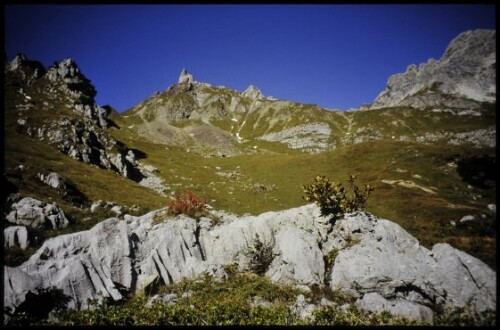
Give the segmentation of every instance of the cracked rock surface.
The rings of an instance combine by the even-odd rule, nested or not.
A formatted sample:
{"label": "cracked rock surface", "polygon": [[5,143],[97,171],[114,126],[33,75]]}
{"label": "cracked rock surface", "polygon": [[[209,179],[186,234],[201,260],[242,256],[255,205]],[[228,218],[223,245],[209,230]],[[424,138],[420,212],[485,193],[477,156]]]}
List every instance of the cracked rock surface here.
{"label": "cracked rock surface", "polygon": [[[268,212],[255,216],[239,216],[221,211],[210,211],[221,221],[214,225],[207,217],[196,220],[186,216],[168,217],[164,208],[139,217],[125,215],[124,220],[110,218],[85,231],[64,235],[50,239],[27,261],[18,267],[4,267],[4,312],[10,314],[27,299],[29,290],[34,293],[44,288],[57,287],[69,298],[67,308],[80,309],[89,308],[89,298],[101,303],[106,300],[116,301],[123,298],[123,289],[138,292],[155,281],[168,284],[207,273],[218,278],[226,277],[224,265],[237,263],[239,271],[249,270],[251,261],[246,251],[258,240],[273,249],[272,259],[264,275],[276,282],[301,286],[328,285],[335,291],[340,291],[357,299],[356,305],[366,310],[378,312],[386,310],[413,319],[431,321],[438,306],[454,309],[469,306],[474,313],[496,308],[496,273],[481,261],[446,244],[436,244],[431,251],[421,246],[417,240],[398,225],[365,212],[350,213],[335,221],[321,216],[318,206],[312,204],[277,212]],[[332,264],[324,261],[334,251],[337,255]]]}

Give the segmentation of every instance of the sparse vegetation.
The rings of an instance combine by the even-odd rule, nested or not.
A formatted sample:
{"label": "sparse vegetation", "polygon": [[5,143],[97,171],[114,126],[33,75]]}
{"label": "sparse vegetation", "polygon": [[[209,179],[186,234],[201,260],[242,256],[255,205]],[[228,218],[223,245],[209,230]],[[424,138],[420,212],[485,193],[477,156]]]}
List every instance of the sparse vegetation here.
{"label": "sparse vegetation", "polygon": [[[305,293],[291,286],[274,283],[266,277],[250,273],[237,273],[234,265],[228,265],[228,269],[232,269],[227,280],[219,281],[208,275],[193,279],[185,279],[177,283],[160,287],[158,294],[176,294],[178,298],[175,305],[166,305],[160,301],[148,303],[150,296],[142,294],[133,295],[125,300],[115,303],[110,303],[91,309],[78,311],[72,310],[57,310],[50,321],[43,318],[48,309],[40,309],[38,305],[27,306],[9,320],[8,325],[97,326],[130,326],[145,325],[149,326],[168,325],[318,325],[328,326],[341,325],[347,326],[360,325],[368,326],[381,325],[431,325],[424,322],[419,322],[396,316],[388,312],[376,313],[365,312],[355,307],[352,299],[331,290],[327,287],[314,286],[312,291]],[[494,312],[485,312],[474,317],[468,315],[466,309],[457,311],[440,310],[432,325],[477,326],[492,326],[496,325]],[[335,304],[329,307],[320,307],[313,312],[313,318],[302,320],[290,308],[299,293],[317,304],[324,296]],[[63,306],[65,299],[57,290],[49,289],[40,291],[41,297],[33,302],[43,301],[50,302],[46,307]],[[268,308],[253,304],[253,298],[257,296],[271,303]],[[345,303],[350,305],[345,308],[341,308]]]}
{"label": "sparse vegetation", "polygon": [[249,264],[251,271],[259,275],[265,274],[268,269],[274,258],[273,248],[271,243],[260,238],[258,234],[256,234],[256,238],[254,240],[253,245],[246,248],[245,255],[250,259]]}
{"label": "sparse vegetation", "polygon": [[[314,319],[300,319],[290,308],[300,291],[290,286],[275,284],[265,277],[249,273],[231,274],[226,281],[220,282],[209,276],[205,276],[194,280],[184,280],[178,283],[162,287],[158,293],[163,294],[174,293],[179,297],[176,304],[168,306],[159,301],[146,306],[149,297],[144,295],[136,295],[123,303],[108,305],[85,311],[61,311],[56,314],[57,320],[50,322],[46,320],[43,324],[68,326],[81,325],[89,326],[102,325],[151,325],[285,325],[417,325],[421,323],[394,316],[388,313],[374,314],[363,312],[352,305],[345,312],[338,307],[322,307],[313,313]],[[270,302],[272,306],[266,307],[256,305],[251,301],[257,296]],[[313,293],[304,293],[308,299],[313,297]],[[338,303],[345,303],[341,298]]]}
{"label": "sparse vegetation", "polygon": [[303,199],[309,202],[313,200],[321,209],[322,215],[326,216],[330,215],[337,219],[345,213],[355,211],[361,208],[365,203],[373,189],[370,185],[365,185],[365,190],[362,192],[359,187],[355,185],[355,175],[350,175],[349,180],[349,187],[346,189],[340,182],[331,181],[328,177],[319,175],[314,178],[314,183],[303,186],[304,192]]}

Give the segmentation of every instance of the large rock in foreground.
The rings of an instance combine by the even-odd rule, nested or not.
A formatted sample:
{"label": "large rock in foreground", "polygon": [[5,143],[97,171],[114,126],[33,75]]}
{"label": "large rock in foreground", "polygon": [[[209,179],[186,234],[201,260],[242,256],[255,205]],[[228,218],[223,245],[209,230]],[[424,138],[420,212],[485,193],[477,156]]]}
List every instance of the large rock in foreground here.
{"label": "large rock in foreground", "polygon": [[[25,263],[16,268],[4,267],[5,313],[11,314],[41,289],[55,287],[67,297],[67,308],[85,309],[90,307],[89,299],[99,302],[122,299],[124,290],[135,292],[163,283],[171,283],[207,273],[220,278],[227,276],[223,266],[236,263],[240,271],[251,270],[263,246],[273,253],[262,255],[264,274],[276,282],[308,286],[329,284],[332,288],[357,298],[357,305],[372,312],[386,310],[418,320],[432,320],[437,306],[458,308],[468,305],[473,313],[496,308],[496,274],[482,262],[446,244],[438,244],[430,251],[419,245],[418,241],[398,225],[363,212],[348,214],[334,223],[320,214],[320,209],[313,204],[278,212],[269,212],[256,216],[237,216],[228,213],[212,211],[221,220],[217,225],[205,217],[198,221],[184,216],[166,218],[164,208],[139,217],[125,216],[124,220],[113,218],[105,220],[89,230],[50,239]],[[333,253],[338,253],[333,266],[323,261]]]}
{"label": "large rock in foreground", "polygon": [[371,311],[385,310],[415,319],[431,321],[433,317],[433,308],[437,306],[453,309],[467,306],[476,312],[496,309],[496,274],[483,262],[446,244],[436,244],[431,251],[421,246],[418,241],[396,224],[387,220],[369,217],[364,213],[355,213],[349,215],[335,227],[343,233],[347,233],[356,244],[339,252],[332,271],[330,285],[332,289],[342,291],[356,298],[358,306]]}

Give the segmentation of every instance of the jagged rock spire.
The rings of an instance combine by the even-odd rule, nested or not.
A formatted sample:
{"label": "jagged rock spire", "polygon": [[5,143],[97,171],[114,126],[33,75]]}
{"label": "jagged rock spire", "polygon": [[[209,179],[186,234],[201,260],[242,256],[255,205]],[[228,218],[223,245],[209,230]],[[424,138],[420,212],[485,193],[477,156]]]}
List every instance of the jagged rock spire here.
{"label": "jagged rock spire", "polygon": [[194,82],[194,78],[193,75],[189,74],[185,68],[183,68],[179,77],[178,83],[180,84],[183,83],[192,83]]}

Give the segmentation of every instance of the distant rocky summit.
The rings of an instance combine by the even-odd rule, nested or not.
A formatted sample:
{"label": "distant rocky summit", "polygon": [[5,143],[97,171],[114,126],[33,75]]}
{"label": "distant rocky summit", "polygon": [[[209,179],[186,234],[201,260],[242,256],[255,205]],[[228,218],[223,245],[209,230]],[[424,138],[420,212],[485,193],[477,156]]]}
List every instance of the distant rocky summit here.
{"label": "distant rocky summit", "polygon": [[4,313],[11,316],[18,307],[50,287],[59,288],[67,298],[67,309],[86,309],[91,307],[89,298],[99,303],[123,299],[123,290],[138,292],[155,283],[172,283],[206,273],[219,278],[226,277],[224,266],[236,263],[239,272],[251,270],[253,258],[247,251],[258,244],[272,248],[272,258],[262,271],[274,282],[303,286],[326,285],[355,299],[358,307],[374,312],[387,311],[413,319],[431,322],[437,310],[444,308],[451,310],[468,307],[471,314],[496,309],[496,273],[481,261],[446,244],[436,244],[431,251],[421,246],[417,240],[398,225],[365,212],[350,213],[335,222],[321,216],[319,207],[312,204],[288,210],[264,213],[258,216],[237,216],[225,212],[211,211],[221,221],[217,225],[207,218],[196,220],[186,216],[166,217],[164,208],[139,217],[125,216],[124,220],[110,218],[85,231],[51,238],[27,261],[18,267],[4,267]]}
{"label": "distant rocky summit", "polygon": [[186,69],[183,69],[181,72],[178,82],[179,84],[188,83],[193,83],[194,81],[193,75],[189,74],[188,73]]}
{"label": "distant rocky summit", "polygon": [[398,106],[408,106],[416,108],[425,108],[430,107],[470,109],[477,108],[481,102],[496,102],[496,30],[474,30],[460,33],[449,45],[440,60],[429,59],[428,63],[422,63],[418,67],[413,64],[409,65],[405,73],[396,74],[389,77],[386,89],[380,93],[369,109],[374,109]]}
{"label": "distant rocky summit", "polygon": [[264,97],[261,91],[256,87],[252,85],[250,85],[242,94],[242,96],[247,97],[254,100],[256,99],[260,99],[264,98]]}

